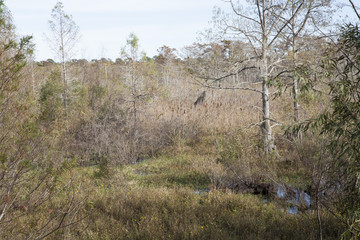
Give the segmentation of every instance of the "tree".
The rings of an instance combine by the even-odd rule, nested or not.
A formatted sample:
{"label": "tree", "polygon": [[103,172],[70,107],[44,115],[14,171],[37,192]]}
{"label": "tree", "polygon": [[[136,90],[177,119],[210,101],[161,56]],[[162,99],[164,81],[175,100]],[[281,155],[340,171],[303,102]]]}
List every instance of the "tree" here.
{"label": "tree", "polygon": [[21,38],[19,42],[16,39],[14,30],[15,28],[12,22],[11,15],[2,1],[0,1],[0,30],[1,34],[0,39],[0,58],[1,62],[0,67],[1,72],[0,73],[0,99],[5,103],[8,96],[4,93],[15,89],[17,85],[13,83],[18,80],[20,77],[22,69],[26,64],[26,57],[33,53],[33,45],[31,42],[32,37],[28,36]]}
{"label": "tree", "polygon": [[[74,191],[62,191],[64,185],[59,184],[59,177],[69,170],[72,165],[62,158],[58,151],[53,147],[59,139],[44,132],[39,123],[37,112],[37,105],[32,90],[28,86],[28,81],[30,77],[26,75],[25,67],[33,52],[33,45],[31,41],[32,36],[17,37],[10,13],[2,1],[0,1],[0,119],[0,239],[43,239],[58,230],[73,224],[76,220],[76,216],[81,206],[75,198]],[[67,196],[70,201],[59,205],[56,199],[60,195]],[[45,210],[52,207],[52,215]],[[26,222],[26,227],[21,224]]]}
{"label": "tree", "polygon": [[308,41],[302,41],[302,39],[315,35],[318,30],[319,26],[329,25],[331,7],[334,1],[324,0],[307,0],[298,11],[298,6],[302,2],[298,0],[291,0],[290,8],[286,10],[288,15],[294,15],[295,11],[299,13],[292,19],[284,30],[284,39],[286,51],[290,59],[286,71],[290,73],[290,75],[284,77],[289,77],[292,81],[292,86],[293,104],[294,114],[293,118],[295,122],[299,122],[299,112],[300,108],[299,103],[299,87],[301,76],[309,73],[303,73],[310,69],[307,68],[305,70],[302,66],[307,65],[305,57],[301,59],[297,56],[307,48],[309,44],[314,45],[314,42]]}
{"label": "tree", "polygon": [[[156,51],[159,53],[155,58],[156,63],[160,64],[162,72],[163,84],[166,85],[164,86],[169,85],[171,76],[171,69],[174,68],[174,64],[177,58],[176,53],[176,49],[164,45]],[[174,80],[173,78],[172,81]]]}
{"label": "tree", "polygon": [[54,8],[52,9],[51,20],[49,20],[49,27],[51,31],[51,37],[48,37],[49,44],[52,49],[55,53],[57,57],[61,60],[62,68],[62,78],[64,86],[63,101],[65,112],[68,104],[67,87],[69,80],[67,74],[67,66],[66,62],[70,59],[73,50],[80,37],[79,32],[79,28],[74,21],[71,15],[66,14],[62,2],[57,2]]}
{"label": "tree", "polygon": [[331,137],[330,148],[333,154],[335,161],[335,171],[338,178],[333,180],[342,180],[343,187],[347,193],[345,198],[341,199],[345,202],[346,211],[353,219],[353,224],[350,229],[355,236],[360,237],[360,206],[358,200],[360,197],[360,99],[360,30],[359,25],[349,24],[343,27],[341,37],[338,46],[336,56],[330,59],[329,69],[333,79],[330,83],[331,104],[329,110],[320,115],[317,123],[322,133]]}
{"label": "tree", "polygon": [[32,37],[26,36],[19,39],[16,38],[15,30],[10,13],[3,1],[0,1],[0,94],[0,238],[19,238],[19,232],[14,225],[14,219],[18,219],[25,214],[17,209],[21,205],[24,211],[29,208],[35,209],[33,204],[40,199],[38,194],[42,191],[42,187],[36,188],[36,185],[42,182],[35,175],[30,178],[29,173],[33,167],[37,164],[41,165],[39,157],[41,154],[41,149],[37,148],[39,141],[38,129],[31,111],[34,110],[31,101],[27,101],[29,96],[27,92],[23,91],[25,86],[22,74],[28,57],[33,51]]}
{"label": "tree", "polygon": [[[241,71],[231,73],[231,71],[238,63],[246,61],[248,57],[247,54],[248,46],[244,43],[240,41],[234,41],[224,40],[220,42],[212,42],[203,44],[197,43],[194,44],[185,48],[186,60],[188,70],[198,78],[207,80],[212,78],[219,79],[218,84],[226,82],[230,82],[237,83],[241,77],[243,82],[253,82],[256,80],[248,78],[248,76],[243,76],[239,75]],[[246,69],[248,74],[249,70],[250,69]],[[253,69],[256,67],[251,67],[249,68]]]}
{"label": "tree", "polygon": [[[275,148],[271,122],[276,121],[270,117],[270,96],[269,89],[272,78],[277,70],[277,65],[281,60],[277,55],[273,48],[275,44],[279,41],[280,37],[284,32],[286,28],[300,12],[307,0],[296,1],[284,0],[271,1],[265,0],[247,0],[245,5],[240,1],[228,0],[232,10],[232,14],[227,14],[218,9],[217,14],[214,19],[216,25],[222,33],[222,34],[231,38],[235,37],[250,44],[253,52],[253,58],[257,60],[257,66],[259,70],[257,83],[262,85],[261,90],[255,88],[243,87],[237,87],[238,89],[251,90],[260,93],[262,97],[262,118],[261,127],[264,138],[264,149],[266,153],[271,153]],[[234,74],[247,68],[240,67],[236,67]],[[290,13],[287,11],[289,8],[294,10]],[[222,78],[219,78],[214,81],[218,82]]]}
{"label": "tree", "polygon": [[320,133],[323,137],[329,141],[327,148],[331,154],[331,167],[327,172],[328,177],[326,181],[334,186],[340,186],[338,193],[338,197],[335,201],[336,211],[340,213],[343,217],[343,222],[347,223],[348,227],[348,231],[344,234],[344,239],[358,239],[360,236],[360,206],[359,202],[360,194],[360,94],[360,27],[356,24],[347,24],[342,28],[340,37],[337,43],[331,45],[328,50],[322,69],[323,73],[329,80],[328,86],[329,86],[330,103],[327,109],[319,115],[316,119],[312,119],[298,125],[294,128],[295,132],[300,131],[305,131],[310,129],[316,133]]}
{"label": "tree", "polygon": [[131,33],[126,41],[126,45],[122,48],[121,53],[122,57],[126,60],[126,70],[125,83],[128,87],[130,91],[131,98],[129,101],[132,103],[133,125],[131,132],[132,143],[130,147],[130,155],[131,159],[136,162],[136,158],[138,141],[138,104],[139,100],[143,97],[141,93],[139,93],[139,88],[141,83],[137,72],[139,53],[139,40],[137,36],[133,33]]}
{"label": "tree", "polygon": [[132,126],[130,132],[131,139],[130,152],[131,161],[137,161],[139,153],[141,137],[145,137],[139,134],[140,122],[141,121],[139,108],[144,101],[150,99],[153,94],[157,91],[158,85],[156,80],[153,61],[148,59],[144,53],[139,54],[139,38],[133,33],[131,33],[126,41],[126,45],[121,49],[121,55],[125,62],[125,71],[124,82],[130,96],[126,101],[131,104],[132,122]]}

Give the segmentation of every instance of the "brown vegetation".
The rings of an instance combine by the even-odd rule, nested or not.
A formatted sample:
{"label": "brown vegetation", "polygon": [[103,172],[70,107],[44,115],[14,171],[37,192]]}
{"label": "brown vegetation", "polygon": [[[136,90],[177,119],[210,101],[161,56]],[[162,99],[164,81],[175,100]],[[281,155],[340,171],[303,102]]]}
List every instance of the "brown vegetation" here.
{"label": "brown vegetation", "polygon": [[[272,45],[263,33],[262,48],[240,40],[227,40],[189,46],[183,59],[177,57],[176,50],[165,46],[159,50],[159,55],[151,58],[138,54],[138,39],[132,33],[122,51],[122,56],[114,62],[108,59],[92,60],[66,60],[63,51],[61,64],[50,60],[37,63],[32,60],[31,38],[27,37],[17,40],[11,20],[5,7],[0,0],[1,29],[5,34],[0,40],[1,71],[0,94],[0,239],[287,239],[327,239],[350,238],[359,236],[358,204],[359,186],[357,150],[358,102],[348,98],[347,92],[358,91],[358,82],[349,88],[342,76],[358,77],[359,72],[347,70],[357,62],[358,52],[345,59],[341,54],[348,50],[346,41],[338,43],[297,35],[300,47],[296,53],[282,39]],[[293,21],[294,12],[274,27],[279,34],[273,39],[284,37],[281,27]],[[298,125],[300,120],[317,118],[321,111],[320,120]],[[328,66],[317,61],[320,57],[331,62]],[[270,5],[275,10],[281,13],[281,5]],[[305,2],[301,2],[295,9],[303,10]],[[297,82],[299,90],[288,91]],[[275,11],[267,17],[278,19]],[[296,208],[296,215],[289,211],[289,207]],[[347,129],[354,129],[353,135],[346,133]],[[312,199],[309,203],[304,197],[305,193]],[[338,48],[340,52],[332,53],[331,48]],[[335,135],[328,131],[325,127],[334,130]],[[337,122],[345,128],[339,130]],[[265,20],[260,25],[265,30]],[[334,73],[334,65],[340,74]],[[269,11],[262,5],[263,12]],[[314,131],[307,132],[313,126]]]}

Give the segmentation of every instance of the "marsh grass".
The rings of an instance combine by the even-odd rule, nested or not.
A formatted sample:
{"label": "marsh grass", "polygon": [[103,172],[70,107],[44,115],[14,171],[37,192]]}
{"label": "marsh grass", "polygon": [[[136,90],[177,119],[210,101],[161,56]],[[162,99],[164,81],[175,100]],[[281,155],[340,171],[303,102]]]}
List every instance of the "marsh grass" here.
{"label": "marsh grass", "polygon": [[[18,222],[18,228],[26,230],[27,226],[34,228],[41,224],[42,218],[48,218],[52,216],[51,210],[67,204],[70,196],[74,195],[78,199],[83,201],[76,218],[86,217],[83,220],[64,229],[60,229],[51,235],[51,239],[189,239],[318,239],[318,226],[316,213],[311,210],[295,215],[287,214],[287,207],[275,201],[269,201],[258,195],[244,194],[239,194],[227,188],[225,183],[228,179],[228,173],[221,162],[216,160],[216,148],[209,148],[215,142],[209,136],[194,146],[193,150],[181,151],[168,151],[161,156],[152,158],[137,164],[112,167],[112,174],[110,178],[97,177],[96,173],[100,170],[96,166],[75,168],[70,172],[61,176],[59,186],[63,186],[71,180],[73,184],[66,188],[62,188],[62,194],[54,195],[54,199],[40,211],[29,214]],[[326,211],[321,210],[323,233],[324,239],[337,239],[345,229],[338,220]],[[208,191],[196,192],[196,190],[208,189]]]}
{"label": "marsh grass", "polygon": [[[88,220],[91,223],[82,236],[86,239],[317,239],[317,232],[316,215],[311,213],[294,216],[287,213],[274,203],[263,203],[262,199],[251,195],[242,195],[219,191],[215,190],[205,194],[194,194],[193,190],[181,187],[172,189],[166,188],[129,188],[127,192],[123,191],[104,194],[94,202],[93,211]],[[332,217],[324,213],[324,231],[327,239],[336,239],[342,229]]]}
{"label": "marsh grass", "polygon": [[[79,198],[86,197],[86,204],[82,211],[86,214],[87,218],[67,232],[61,230],[52,239],[65,239],[67,235],[72,239],[235,239],[318,239],[317,214],[311,210],[297,215],[288,214],[286,208],[274,201],[267,201],[261,196],[246,194],[237,194],[229,189],[213,187],[211,179],[216,177],[221,178],[226,176],[226,172],[219,163],[204,156],[188,153],[173,156],[169,155],[156,158],[138,164],[121,166],[113,169],[113,178],[93,178],[97,167],[78,168],[74,171],[73,180],[81,183],[78,194]],[[343,226],[329,213],[322,211],[323,235],[324,239],[337,239],[343,231]],[[209,191],[196,193],[195,190],[209,188]],[[58,199],[63,203],[66,199]]]}
{"label": "marsh grass", "polygon": [[[252,93],[235,91],[211,92],[202,104],[194,107],[192,98],[196,99],[196,90],[182,88],[190,85],[181,82],[170,91],[170,97],[159,97],[140,105],[139,123],[142,140],[138,142],[139,156],[145,161],[133,163],[123,148],[127,146],[128,140],[122,131],[114,132],[112,128],[107,129],[113,138],[96,139],[90,146],[96,148],[99,144],[108,142],[112,147],[120,147],[107,157],[99,155],[101,162],[98,166],[72,168],[71,174],[64,174],[59,180],[59,188],[48,203],[16,220],[17,230],[23,231],[24,240],[32,229],[37,229],[48,219],[54,216],[62,216],[61,207],[66,207],[71,197],[75,197],[81,205],[77,205],[75,219],[81,222],[55,232],[49,239],[211,239],[319,239],[317,214],[311,210],[305,211],[297,215],[288,214],[286,203],[271,201],[259,195],[241,194],[229,188],[229,184],[240,179],[255,183],[284,182],[295,187],[305,187],[309,185],[308,180],[310,173],[306,165],[299,160],[295,150],[286,142],[279,141],[283,133],[281,128],[274,128],[279,152],[288,159],[266,158],[261,153],[261,139],[257,125],[261,120],[260,98]],[[321,208],[323,239],[338,239],[345,227],[332,215]],[[285,125],[292,121],[290,96],[283,96],[282,99],[273,99],[272,114]],[[304,114],[311,115],[318,111],[319,106],[311,106],[310,102],[304,105]],[[73,155],[80,154],[77,144]],[[84,145],[85,152],[89,151],[89,145]],[[113,125],[119,124],[118,118]]]}

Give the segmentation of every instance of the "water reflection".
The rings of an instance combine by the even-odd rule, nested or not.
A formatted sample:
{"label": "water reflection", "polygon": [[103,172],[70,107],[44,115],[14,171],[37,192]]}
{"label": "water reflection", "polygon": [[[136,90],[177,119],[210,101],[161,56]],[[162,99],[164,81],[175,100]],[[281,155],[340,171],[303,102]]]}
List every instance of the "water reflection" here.
{"label": "water reflection", "polygon": [[201,189],[194,191],[194,194],[208,193],[210,190],[211,189],[207,188],[205,189]]}
{"label": "water reflection", "polygon": [[297,206],[290,206],[287,211],[287,213],[292,214],[298,214],[299,213],[298,208]]}
{"label": "water reflection", "polygon": [[291,204],[287,212],[290,214],[298,214],[299,210],[298,206],[303,206],[307,208],[310,208],[311,204],[311,196],[303,190],[293,189],[292,188],[288,189],[282,185],[278,184],[277,187],[277,198],[282,199],[287,199],[287,202]]}

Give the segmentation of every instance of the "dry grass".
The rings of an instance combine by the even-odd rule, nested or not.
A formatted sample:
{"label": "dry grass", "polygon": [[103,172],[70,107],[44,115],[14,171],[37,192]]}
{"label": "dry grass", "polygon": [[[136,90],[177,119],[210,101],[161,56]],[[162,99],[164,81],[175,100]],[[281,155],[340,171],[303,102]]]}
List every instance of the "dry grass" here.
{"label": "dry grass", "polygon": [[[73,69],[73,75],[83,75],[85,94],[92,85],[107,89],[103,98],[98,96],[92,108],[80,105],[71,112],[70,136],[62,141],[74,140],[68,145],[64,143],[64,151],[72,157],[80,157],[82,161],[94,161],[99,165],[95,167],[79,167],[58,179],[57,189],[51,197],[51,201],[15,220],[16,232],[21,232],[20,238],[26,238],[53,216],[62,216],[62,209],[68,206],[68,198],[74,197],[77,203],[71,216],[72,223],[86,216],[84,220],[57,231],[52,235],[52,239],[319,239],[317,216],[311,209],[297,215],[289,215],[281,205],[253,195],[237,194],[228,187],[240,181],[255,184],[281,181],[294,185],[307,185],[310,173],[308,168],[309,162],[302,162],[292,145],[282,140],[284,130],[280,127],[273,128],[277,137],[278,149],[283,158],[266,157],[261,153],[262,144],[257,125],[262,120],[261,97],[258,93],[230,90],[206,90],[206,100],[195,107],[194,102],[204,89],[189,83],[187,77],[178,77],[170,84],[163,86],[148,99],[139,102],[137,106],[136,136],[132,134],[134,123],[129,94],[121,82],[122,74],[115,66],[108,66],[106,78],[101,83],[96,81],[103,78],[105,65],[90,64],[88,69]],[[285,127],[292,122],[291,96],[284,94],[281,98],[271,100],[271,115]],[[324,239],[338,239],[344,228],[336,219],[325,211],[321,211]],[[311,100],[326,101],[325,97],[303,96],[302,119],[313,115],[324,107],[320,104],[312,105]],[[3,239],[16,239],[15,235],[4,233]]]}
{"label": "dry grass", "polygon": [[[288,214],[285,209],[273,202],[264,202],[262,198],[252,195],[236,194],[229,190],[210,189],[210,191],[197,194],[194,190],[201,189],[207,186],[211,186],[211,177],[206,178],[205,175],[215,177],[224,176],[220,166],[208,159],[195,155],[187,155],[154,159],[138,164],[118,169],[111,180],[92,180],[92,169],[79,169],[79,176],[83,184],[79,194],[87,197],[88,206],[86,210],[90,214],[88,218],[71,231],[71,239],[318,239],[317,218],[315,212],[309,211],[303,214],[295,215]],[[341,233],[343,229],[336,219],[326,212],[322,212],[324,239],[337,239]],[[195,172],[198,177],[194,178],[191,172]],[[200,181],[198,180],[203,173],[204,179]]]}

